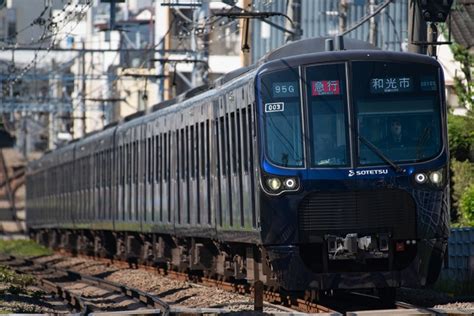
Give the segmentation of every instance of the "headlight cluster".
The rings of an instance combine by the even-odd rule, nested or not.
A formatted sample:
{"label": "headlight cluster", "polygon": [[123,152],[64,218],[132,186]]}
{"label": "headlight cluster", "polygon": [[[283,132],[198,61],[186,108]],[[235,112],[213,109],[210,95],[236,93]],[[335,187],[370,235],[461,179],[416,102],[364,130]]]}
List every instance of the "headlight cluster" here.
{"label": "headlight cluster", "polygon": [[269,192],[274,194],[279,193],[282,191],[293,191],[298,189],[298,182],[297,178],[293,177],[283,178],[272,176],[271,177],[267,177],[265,180],[265,186]]}
{"label": "headlight cluster", "polygon": [[430,182],[435,185],[441,185],[443,182],[443,171],[442,169],[440,170],[423,173],[416,173],[414,176],[415,181],[419,184],[423,184],[429,181]]}

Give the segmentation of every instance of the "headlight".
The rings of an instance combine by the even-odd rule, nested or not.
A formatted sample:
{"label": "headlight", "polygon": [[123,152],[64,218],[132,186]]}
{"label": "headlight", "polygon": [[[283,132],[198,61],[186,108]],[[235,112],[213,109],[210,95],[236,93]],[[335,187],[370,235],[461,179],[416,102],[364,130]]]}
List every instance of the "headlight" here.
{"label": "headlight", "polygon": [[286,188],[291,190],[295,188],[296,186],[296,180],[292,178],[287,178],[289,179],[285,179],[284,183],[285,187]]}
{"label": "headlight", "polygon": [[266,180],[267,185],[271,190],[276,191],[280,189],[282,184],[281,180],[277,178],[270,178]]}
{"label": "headlight", "polygon": [[431,173],[429,177],[431,182],[435,184],[437,184],[441,183],[443,179],[442,174],[440,171],[435,171]]}
{"label": "headlight", "polygon": [[426,175],[422,173],[419,173],[415,175],[415,181],[420,184],[422,184],[426,182],[428,178]]}

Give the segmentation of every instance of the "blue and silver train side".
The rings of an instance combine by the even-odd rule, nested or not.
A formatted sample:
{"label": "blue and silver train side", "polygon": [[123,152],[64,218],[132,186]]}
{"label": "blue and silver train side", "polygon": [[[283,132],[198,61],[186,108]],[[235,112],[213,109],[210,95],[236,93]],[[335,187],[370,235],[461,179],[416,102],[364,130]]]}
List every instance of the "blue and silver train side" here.
{"label": "blue and silver train side", "polygon": [[402,286],[424,286],[436,280],[441,267],[449,232],[448,153],[443,71],[436,59],[421,55],[378,51],[364,46],[361,42],[346,41],[349,50],[323,51],[324,43],[312,40],[284,47],[270,54],[259,69],[256,78],[260,181],[259,199],[262,241],[273,269],[282,287],[290,290],[313,289],[390,288]]}

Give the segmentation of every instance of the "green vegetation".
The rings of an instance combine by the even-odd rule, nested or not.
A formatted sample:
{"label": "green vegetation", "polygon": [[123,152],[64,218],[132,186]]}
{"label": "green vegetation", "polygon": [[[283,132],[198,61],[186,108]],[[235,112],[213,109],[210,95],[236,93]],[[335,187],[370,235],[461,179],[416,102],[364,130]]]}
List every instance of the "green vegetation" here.
{"label": "green vegetation", "polygon": [[[27,287],[36,284],[35,279],[33,276],[25,274],[19,274],[13,271],[8,267],[0,265],[0,314],[7,313],[41,313],[42,311],[40,307],[33,304],[23,304],[19,301],[23,301],[27,298],[36,299],[41,299],[45,293],[40,291],[32,291]],[[21,297],[18,302],[10,299],[3,302],[1,298],[5,296]]]}
{"label": "green vegetation", "polygon": [[459,209],[462,216],[460,223],[465,223],[465,227],[466,226],[474,227],[474,184],[472,184],[465,190],[464,190],[460,199],[459,208]]}
{"label": "green vegetation", "polygon": [[15,272],[4,266],[0,266],[0,284],[4,287],[0,292],[2,294],[8,293],[13,294],[19,294],[27,292],[27,286],[35,284],[35,280],[32,276],[24,274],[19,274]]}
{"label": "green vegetation", "polygon": [[448,117],[449,148],[452,157],[460,161],[464,161],[467,159],[472,159],[474,148],[474,115],[463,116],[459,116],[450,114]]}
{"label": "green vegetation", "polygon": [[451,215],[454,226],[467,227],[474,227],[474,119],[474,84],[472,76],[472,70],[474,67],[474,56],[468,52],[470,51],[457,43],[450,46],[455,59],[460,63],[463,77],[456,76],[454,87],[459,100],[459,105],[465,107],[468,111],[466,116],[462,116],[448,115],[449,147],[452,159],[451,164],[451,187],[452,209]]}
{"label": "green vegetation", "polygon": [[48,255],[52,254],[51,250],[39,245],[31,240],[0,240],[0,254],[16,256],[21,257],[35,256]]}
{"label": "green vegetation", "polygon": [[454,57],[454,59],[460,63],[464,78],[459,78],[457,75],[454,79],[455,81],[454,88],[455,86],[456,95],[458,96],[460,104],[471,110],[474,109],[474,84],[471,72],[474,67],[474,56],[470,54],[468,49],[458,44],[454,43],[451,47]]}

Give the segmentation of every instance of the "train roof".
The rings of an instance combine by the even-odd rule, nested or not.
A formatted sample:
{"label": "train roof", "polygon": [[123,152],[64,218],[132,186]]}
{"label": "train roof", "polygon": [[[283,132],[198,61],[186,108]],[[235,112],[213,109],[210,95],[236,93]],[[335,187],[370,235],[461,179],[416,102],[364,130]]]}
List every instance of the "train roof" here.
{"label": "train roof", "polygon": [[[84,146],[89,147],[96,140],[109,136],[118,129],[122,131],[142,122],[143,120],[148,121],[145,117],[149,119],[155,119],[158,114],[150,114],[165,109],[170,108],[174,105],[185,103],[199,95],[203,98],[198,98],[201,100],[207,96],[210,91],[224,86],[229,82],[234,80],[260,68],[264,64],[286,59],[305,58],[318,53],[322,61],[336,58],[342,54],[348,56],[361,56],[361,52],[372,52],[376,55],[393,56],[400,56],[400,53],[389,52],[383,51],[371,44],[363,41],[347,38],[337,38],[324,37],[320,38],[311,38],[288,43],[268,53],[259,60],[255,64],[237,69],[226,74],[216,79],[213,83],[200,86],[190,89],[170,100],[167,100],[154,105],[149,111],[139,111],[128,116],[119,122],[115,122],[108,125],[102,130],[91,132],[81,139],[69,142],[66,146],[75,143],[78,149],[82,149]],[[407,55],[407,59],[413,60],[425,61],[430,58],[424,55],[403,53]],[[331,43],[335,49],[327,50]],[[89,150],[79,150],[83,152],[88,152],[93,148],[86,148]],[[49,153],[44,156],[52,155]],[[78,152],[78,156],[82,155]]]}

